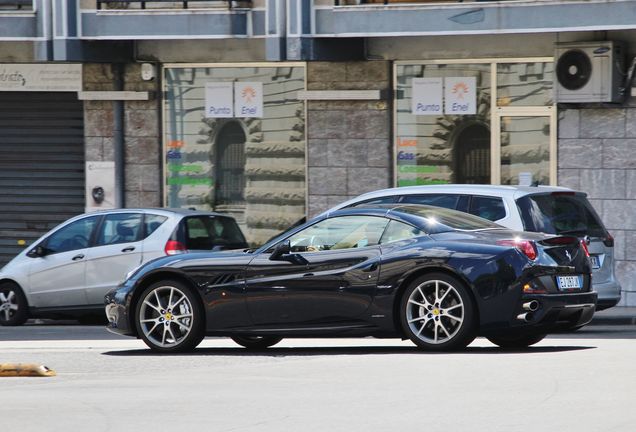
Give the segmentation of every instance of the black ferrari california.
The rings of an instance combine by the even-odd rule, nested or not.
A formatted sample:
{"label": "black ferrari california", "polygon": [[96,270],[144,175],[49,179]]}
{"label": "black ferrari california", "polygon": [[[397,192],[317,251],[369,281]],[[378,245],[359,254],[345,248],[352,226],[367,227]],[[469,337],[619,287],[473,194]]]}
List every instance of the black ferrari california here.
{"label": "black ferrari california", "polygon": [[526,347],[539,341],[548,333],[562,327],[582,326],[593,318],[597,296],[591,289],[591,269],[585,244],[573,237],[510,231],[481,218],[451,210],[426,206],[394,206],[340,210],[296,227],[255,250],[183,254],[164,257],[146,264],[130,274],[123,284],[105,296],[106,310],[110,331],[142,338],[151,349],[161,352],[175,352],[193,350],[206,335],[227,336],[246,348],[266,348],[290,337],[352,337],[363,336],[408,338],[421,348],[433,351],[463,349],[477,336],[484,336],[501,347]]}

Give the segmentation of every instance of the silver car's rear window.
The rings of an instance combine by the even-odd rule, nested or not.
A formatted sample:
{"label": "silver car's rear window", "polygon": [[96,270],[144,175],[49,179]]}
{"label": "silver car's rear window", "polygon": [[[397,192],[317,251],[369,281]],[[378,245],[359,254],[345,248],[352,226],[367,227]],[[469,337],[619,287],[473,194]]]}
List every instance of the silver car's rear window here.
{"label": "silver car's rear window", "polygon": [[591,205],[583,195],[568,193],[552,193],[554,194],[528,195],[516,200],[523,222],[525,231],[541,232],[551,234],[563,234],[586,235],[593,237],[606,237],[606,230],[598,216]]}

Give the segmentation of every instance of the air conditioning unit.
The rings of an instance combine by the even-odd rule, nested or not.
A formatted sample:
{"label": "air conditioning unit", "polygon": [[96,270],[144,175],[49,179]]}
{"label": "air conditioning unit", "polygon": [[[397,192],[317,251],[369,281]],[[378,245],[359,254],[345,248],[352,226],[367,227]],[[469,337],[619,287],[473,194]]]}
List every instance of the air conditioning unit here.
{"label": "air conditioning unit", "polygon": [[624,46],[621,42],[614,41],[563,43],[555,45],[555,58],[556,62],[554,80],[554,87],[556,102],[565,103],[579,103],[622,102],[625,95],[623,85],[626,73],[624,69],[625,55]]}

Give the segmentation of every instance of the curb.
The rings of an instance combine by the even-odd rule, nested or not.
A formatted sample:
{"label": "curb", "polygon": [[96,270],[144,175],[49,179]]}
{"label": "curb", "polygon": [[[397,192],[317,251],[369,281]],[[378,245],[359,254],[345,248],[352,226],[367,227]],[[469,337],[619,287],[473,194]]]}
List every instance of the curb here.
{"label": "curb", "polygon": [[614,325],[618,326],[623,325],[636,325],[636,316],[618,316],[614,317],[594,317],[592,321],[587,326],[594,325]]}

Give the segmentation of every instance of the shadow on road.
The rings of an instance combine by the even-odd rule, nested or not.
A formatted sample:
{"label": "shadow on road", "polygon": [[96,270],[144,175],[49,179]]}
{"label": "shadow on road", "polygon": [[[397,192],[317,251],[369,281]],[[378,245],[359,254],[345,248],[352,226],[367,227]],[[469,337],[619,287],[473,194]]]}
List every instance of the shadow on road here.
{"label": "shadow on road", "polygon": [[142,357],[165,356],[251,356],[274,357],[332,356],[347,355],[393,355],[397,354],[420,355],[477,355],[492,354],[496,355],[507,354],[521,354],[556,353],[581,350],[596,349],[592,346],[546,346],[530,347],[526,349],[507,350],[492,346],[494,347],[469,347],[465,350],[454,352],[431,352],[419,350],[415,347],[332,347],[272,348],[261,350],[249,350],[240,347],[234,348],[199,348],[189,353],[166,354],[156,353],[148,349],[122,350],[105,352],[101,355],[128,357],[138,356]]}

